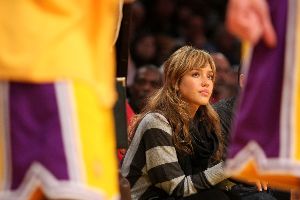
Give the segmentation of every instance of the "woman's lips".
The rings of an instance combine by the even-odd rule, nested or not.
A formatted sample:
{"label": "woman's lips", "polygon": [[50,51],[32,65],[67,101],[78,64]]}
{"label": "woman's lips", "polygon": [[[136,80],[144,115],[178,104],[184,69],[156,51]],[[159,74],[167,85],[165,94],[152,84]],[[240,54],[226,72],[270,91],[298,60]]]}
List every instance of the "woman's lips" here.
{"label": "woman's lips", "polygon": [[204,96],[209,96],[210,93],[209,90],[204,89],[204,90],[199,91],[200,94]]}

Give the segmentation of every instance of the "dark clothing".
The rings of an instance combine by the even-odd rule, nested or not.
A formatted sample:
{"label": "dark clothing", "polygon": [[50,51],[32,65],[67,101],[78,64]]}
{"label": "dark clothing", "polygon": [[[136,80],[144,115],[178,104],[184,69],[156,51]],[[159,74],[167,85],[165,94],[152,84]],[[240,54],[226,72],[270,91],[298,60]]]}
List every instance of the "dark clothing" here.
{"label": "dark clothing", "polygon": [[[234,114],[234,110],[237,97],[233,97],[228,99],[223,99],[216,103],[212,105],[215,110],[218,114],[220,119],[222,131],[222,133],[224,137],[224,141],[225,151],[223,152],[226,152],[227,147],[230,140],[230,135],[231,125],[233,120]],[[227,154],[224,154],[224,160],[226,155]]]}
{"label": "dark clothing", "polygon": [[202,123],[204,122],[199,121],[199,117],[196,117],[192,122],[190,126],[190,130],[192,138],[193,154],[189,156],[191,161],[192,168],[194,173],[198,173],[198,172],[206,170],[209,166],[209,163],[212,157],[215,153],[219,147],[219,143],[218,139],[216,135],[213,131],[208,131],[206,128],[205,124]]}

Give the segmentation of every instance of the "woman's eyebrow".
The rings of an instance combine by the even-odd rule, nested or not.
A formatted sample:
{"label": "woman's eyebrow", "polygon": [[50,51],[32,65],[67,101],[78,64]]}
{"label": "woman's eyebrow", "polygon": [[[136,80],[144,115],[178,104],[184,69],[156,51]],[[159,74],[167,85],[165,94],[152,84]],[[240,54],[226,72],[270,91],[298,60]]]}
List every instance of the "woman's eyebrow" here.
{"label": "woman's eyebrow", "polygon": [[[195,67],[190,70],[192,71],[194,70],[199,71],[204,71],[205,69],[205,67]],[[210,73],[214,73],[212,69],[210,67],[210,70],[209,68],[207,72]]]}
{"label": "woman's eyebrow", "polygon": [[[210,72],[213,73],[213,70],[212,69],[208,69],[207,72],[210,73]],[[206,69],[204,68],[199,68],[198,70],[204,71]]]}
{"label": "woman's eyebrow", "polygon": [[192,70],[200,70],[202,68],[200,67],[196,67],[192,68]]}

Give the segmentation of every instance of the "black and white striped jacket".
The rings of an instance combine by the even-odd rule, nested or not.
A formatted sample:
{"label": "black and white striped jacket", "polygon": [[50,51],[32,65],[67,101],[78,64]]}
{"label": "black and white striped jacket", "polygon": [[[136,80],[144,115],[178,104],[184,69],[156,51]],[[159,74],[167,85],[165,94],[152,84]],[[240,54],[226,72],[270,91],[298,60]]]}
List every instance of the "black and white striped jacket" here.
{"label": "black and white striped jacket", "polygon": [[142,120],[138,126],[133,139],[123,161],[121,172],[123,176],[129,180],[131,187],[131,196],[133,200],[140,199],[145,199],[146,194],[153,188],[157,188],[161,189],[171,196],[182,197],[191,195],[197,193],[197,190],[209,188],[227,178],[224,174],[222,162],[202,172],[190,175],[186,175],[178,161],[177,153],[172,142],[172,130],[168,122],[164,116],[158,113],[148,113]]}

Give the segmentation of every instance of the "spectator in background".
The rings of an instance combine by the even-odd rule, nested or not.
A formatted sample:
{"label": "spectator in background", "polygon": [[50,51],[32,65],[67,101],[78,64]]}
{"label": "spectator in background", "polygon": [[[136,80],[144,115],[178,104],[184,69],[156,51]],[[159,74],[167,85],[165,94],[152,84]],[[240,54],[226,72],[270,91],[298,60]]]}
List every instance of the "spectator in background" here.
{"label": "spectator in background", "polygon": [[[126,117],[127,127],[129,127],[131,123],[131,122],[133,119],[135,114],[128,102],[127,100],[125,103]],[[118,149],[117,154],[119,160],[119,164],[121,162],[126,152],[126,149],[124,148],[120,149]]]}
{"label": "spectator in background", "polygon": [[182,4],[180,4],[177,10],[177,29],[178,37],[181,37],[187,34],[186,32],[187,26],[189,22],[189,21],[194,14],[193,10],[187,5],[182,2]]}
{"label": "spectator in background", "polygon": [[203,17],[199,15],[193,14],[195,15],[192,15],[187,23],[188,23],[186,29],[186,43],[191,44],[196,47],[202,49],[207,50],[205,51],[212,52],[216,50],[216,49],[208,40],[205,33],[206,33],[205,21]]}
{"label": "spectator in background", "polygon": [[144,107],[147,101],[147,99],[154,91],[162,86],[162,73],[156,66],[152,65],[145,65],[138,69],[135,75],[133,83],[129,88],[129,103],[132,108],[136,114],[140,113]]}
{"label": "spectator in background", "polygon": [[214,43],[218,52],[222,52],[226,57],[229,61],[232,66],[237,65],[239,65],[241,56],[240,53],[240,41],[229,32],[227,30],[224,24],[221,24],[217,27],[216,27],[214,39]]}
{"label": "spectator in background", "polygon": [[166,35],[157,35],[156,39],[157,43],[157,61],[161,68],[161,64],[175,51],[179,44],[179,41],[176,41],[176,39],[170,36]]}
{"label": "spectator in background", "polygon": [[131,52],[130,54],[135,67],[137,69],[144,65],[149,64],[156,64],[157,62],[156,58],[157,52],[157,47],[156,38],[152,33],[144,32],[138,35],[133,42],[131,48]]}
{"label": "spectator in background", "polygon": [[130,28],[130,33],[129,38],[131,42],[136,36],[136,34],[142,31],[146,31],[143,29],[145,28],[144,25],[146,17],[146,11],[145,7],[143,3],[139,1],[134,1],[132,4],[132,10]]}
{"label": "spectator in background", "polygon": [[177,36],[176,28],[177,26],[176,21],[176,17],[177,1],[175,0],[150,0],[152,1],[148,1],[148,9],[146,21],[146,24],[145,24],[148,28],[148,30],[155,34],[164,34],[169,35],[175,37]]}
{"label": "spectator in background", "polygon": [[225,55],[219,52],[220,53],[212,53],[211,55],[216,65],[217,72],[216,77],[216,81],[212,98],[213,103],[219,101],[220,99],[229,98],[237,95],[237,90],[238,90],[236,78],[236,74],[233,70],[228,60],[225,56]]}
{"label": "spectator in background", "polygon": [[[152,64],[160,66],[166,57],[171,45],[175,42],[175,46],[181,46],[187,44],[189,44],[208,51],[211,52],[219,51],[226,55],[229,59],[231,65],[239,65],[239,44],[237,40],[231,36],[226,36],[229,34],[222,32],[225,30],[220,28],[223,24],[226,2],[216,0],[212,1],[207,1],[191,0],[187,1],[181,0],[140,0],[133,8],[133,16],[132,21],[135,28],[132,32],[131,47],[131,55],[137,68],[145,64]],[[151,34],[155,39],[154,45],[156,49],[152,57],[145,62],[140,63],[138,53],[135,52],[136,41],[145,33]],[[147,52],[149,47],[145,43],[140,46]],[[163,43],[167,43],[168,48],[163,47]],[[223,36],[227,39],[222,40]],[[215,33],[219,30],[219,34]],[[142,58],[141,60],[146,60]]]}

